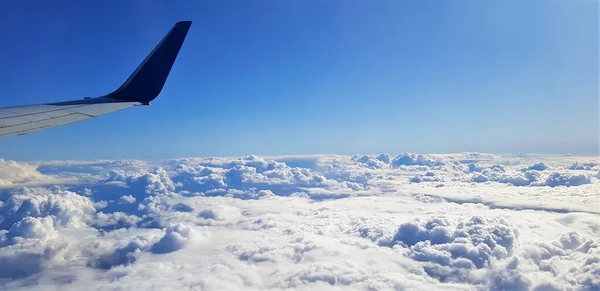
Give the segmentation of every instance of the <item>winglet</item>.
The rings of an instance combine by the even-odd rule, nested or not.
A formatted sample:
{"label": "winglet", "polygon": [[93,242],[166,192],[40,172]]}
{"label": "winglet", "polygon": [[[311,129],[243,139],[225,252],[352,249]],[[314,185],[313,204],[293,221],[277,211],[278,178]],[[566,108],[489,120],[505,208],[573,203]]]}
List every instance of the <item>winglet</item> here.
{"label": "winglet", "polygon": [[148,105],[160,94],[172,67],[191,25],[191,21],[181,21],[176,23],[173,27],[122,85],[117,89],[111,93],[105,96],[115,99],[139,102]]}

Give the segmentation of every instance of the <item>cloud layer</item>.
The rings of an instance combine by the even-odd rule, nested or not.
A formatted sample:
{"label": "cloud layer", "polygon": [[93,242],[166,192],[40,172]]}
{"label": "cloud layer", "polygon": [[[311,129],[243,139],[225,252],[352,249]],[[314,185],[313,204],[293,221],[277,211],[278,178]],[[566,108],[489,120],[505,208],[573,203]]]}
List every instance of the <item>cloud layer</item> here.
{"label": "cloud layer", "polygon": [[403,153],[398,155],[381,154],[350,156],[195,158],[155,162],[135,161],[117,161],[22,163],[0,160],[0,289],[46,290],[51,289],[79,290],[83,288],[107,289],[292,290],[600,290],[600,166],[592,158],[567,156],[494,155],[478,153],[435,155]]}

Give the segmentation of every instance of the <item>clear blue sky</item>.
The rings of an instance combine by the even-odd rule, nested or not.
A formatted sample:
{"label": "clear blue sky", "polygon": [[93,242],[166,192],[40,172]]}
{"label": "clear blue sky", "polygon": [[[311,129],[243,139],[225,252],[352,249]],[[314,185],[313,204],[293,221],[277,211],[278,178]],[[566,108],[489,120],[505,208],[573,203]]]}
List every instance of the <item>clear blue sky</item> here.
{"label": "clear blue sky", "polygon": [[0,139],[0,158],[24,160],[51,159],[166,158],[190,156],[221,156],[337,153],[460,152],[464,151],[597,154],[599,133],[599,36],[598,1],[313,1],[164,1],[3,1],[0,5],[0,83],[2,90],[1,107],[69,100],[106,94],[120,85],[177,20],[193,20],[192,26],[162,94],[150,107],[136,108],[90,120],[20,137]]}

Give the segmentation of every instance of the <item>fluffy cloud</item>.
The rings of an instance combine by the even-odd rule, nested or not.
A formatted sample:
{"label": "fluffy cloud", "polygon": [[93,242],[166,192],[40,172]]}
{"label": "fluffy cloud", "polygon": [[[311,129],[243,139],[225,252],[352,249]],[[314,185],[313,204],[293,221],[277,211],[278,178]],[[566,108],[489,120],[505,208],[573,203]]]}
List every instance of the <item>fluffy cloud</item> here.
{"label": "fluffy cloud", "polygon": [[512,256],[517,245],[518,231],[502,219],[486,219],[485,217],[475,216],[467,220],[460,220],[456,221],[450,218],[442,216],[430,218],[426,220],[417,219],[417,221],[402,223],[388,245],[393,247],[400,246],[408,257],[423,263],[423,268],[427,274],[443,282],[466,282],[477,285],[481,284],[491,286],[496,284],[494,277],[479,271],[485,269],[495,272],[493,262],[504,260]]}
{"label": "fluffy cloud", "polygon": [[588,174],[574,174],[556,173],[556,172],[549,175],[546,180],[546,185],[551,187],[564,186],[578,186],[591,183],[591,176]]}
{"label": "fluffy cloud", "polygon": [[390,168],[388,167],[399,168],[405,166],[437,167],[444,165],[445,161],[438,157],[432,155],[428,155],[409,153],[403,153],[396,156],[392,156],[388,154],[370,155],[359,155],[352,157],[353,161],[358,162],[372,168]]}
{"label": "fluffy cloud", "polygon": [[402,153],[398,155],[381,154],[349,156],[194,158],[158,162],[120,161],[23,163],[0,161],[0,250],[0,289],[86,289],[117,289],[284,290],[350,290],[600,290],[600,226],[598,165],[591,157],[495,155],[477,153],[447,155]]}
{"label": "fluffy cloud", "polygon": [[543,171],[549,168],[546,164],[542,162],[538,162],[531,165],[526,168],[524,168],[524,170],[528,170]]}
{"label": "fluffy cloud", "polygon": [[186,224],[179,223],[177,224],[169,225],[165,231],[165,235],[157,242],[152,245],[151,250],[154,253],[168,253],[176,251],[186,246],[196,236],[194,228]]}
{"label": "fluffy cloud", "polygon": [[70,191],[56,187],[48,188],[22,188],[10,191],[5,197],[7,197],[0,206],[0,229],[8,229],[12,225],[22,219],[29,217],[47,217],[52,218],[53,224],[59,226],[78,226],[84,224],[95,211],[92,201],[88,197],[82,196]]}
{"label": "fluffy cloud", "polygon": [[45,175],[38,170],[38,165],[31,163],[18,163],[14,161],[7,161],[0,158],[0,188],[9,188],[23,186],[33,186],[50,183],[68,183],[70,179],[58,176],[53,176]]}
{"label": "fluffy cloud", "polygon": [[595,170],[598,168],[599,164],[595,163],[589,163],[591,162],[586,163],[582,163],[576,162],[569,166],[568,169],[573,170],[581,170],[590,171]]}

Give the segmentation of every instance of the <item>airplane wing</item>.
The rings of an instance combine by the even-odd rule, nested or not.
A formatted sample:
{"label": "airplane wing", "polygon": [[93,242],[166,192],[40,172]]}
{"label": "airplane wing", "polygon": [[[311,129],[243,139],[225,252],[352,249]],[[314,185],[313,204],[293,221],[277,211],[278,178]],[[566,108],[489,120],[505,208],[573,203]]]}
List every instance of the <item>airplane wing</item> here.
{"label": "airplane wing", "polygon": [[182,21],[176,23],[173,27],[122,85],[114,91],[106,95],[94,98],[89,97],[79,100],[33,105],[20,106],[0,108],[0,138],[21,135],[40,130],[67,124],[142,105],[148,105],[160,94],[189,29],[192,21]]}

